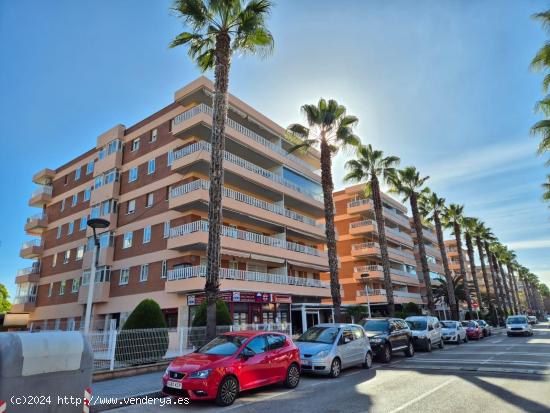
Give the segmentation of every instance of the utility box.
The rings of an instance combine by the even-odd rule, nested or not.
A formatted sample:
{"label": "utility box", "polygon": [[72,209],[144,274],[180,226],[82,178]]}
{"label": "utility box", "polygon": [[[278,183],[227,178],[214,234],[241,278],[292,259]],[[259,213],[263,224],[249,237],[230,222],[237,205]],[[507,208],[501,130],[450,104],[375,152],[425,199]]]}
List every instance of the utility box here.
{"label": "utility box", "polygon": [[87,341],[80,332],[43,332],[37,333],[15,332],[13,333],[0,333],[0,401],[6,402],[6,413],[17,412],[41,412],[45,413],[64,412],[82,412],[84,403],[84,391],[91,386],[93,362],[93,354]]}

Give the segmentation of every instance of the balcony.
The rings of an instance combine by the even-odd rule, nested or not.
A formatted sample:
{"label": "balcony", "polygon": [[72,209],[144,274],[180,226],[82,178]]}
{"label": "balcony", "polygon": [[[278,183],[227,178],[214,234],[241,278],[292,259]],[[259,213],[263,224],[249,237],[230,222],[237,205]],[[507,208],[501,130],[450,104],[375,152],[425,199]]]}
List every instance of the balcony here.
{"label": "balcony", "polygon": [[37,295],[25,295],[23,296],[17,296],[15,297],[10,311],[13,313],[26,313],[30,312],[34,310],[36,306],[36,301]]}
{"label": "balcony", "polygon": [[[260,185],[288,195],[308,203],[320,209],[323,209],[322,197],[309,191],[306,189],[287,180],[277,173],[268,170],[224,150],[224,168],[240,177],[247,179]],[[200,161],[210,163],[210,157],[211,145],[205,141],[200,141],[173,152],[172,171],[185,170],[186,172],[192,163]],[[201,152],[191,156],[188,156],[197,152]]]}
{"label": "balcony", "polygon": [[[364,220],[362,221],[354,222],[350,223],[349,227],[349,231],[350,235],[358,235],[368,233],[374,233],[378,234],[378,229],[376,221],[372,220]],[[414,245],[413,241],[411,237],[408,233],[386,226],[385,229],[385,233],[387,238],[412,248]]]}
{"label": "balcony", "polygon": [[89,205],[95,205],[107,200],[114,199],[118,199],[120,191],[120,184],[119,180],[115,180],[104,184],[100,185],[102,186],[95,187],[91,193]]}
{"label": "balcony", "polygon": [[[99,250],[98,262],[100,266],[106,265],[110,265],[113,263],[114,255],[114,247],[111,243],[111,245],[105,246],[102,245]],[[91,268],[93,256],[93,252],[94,248],[92,244],[92,247],[86,249],[83,256],[82,264],[82,268]]]}
{"label": "balcony", "polygon": [[[239,230],[226,226],[221,226],[221,247],[246,253],[253,253],[281,259],[296,261],[306,266],[313,265],[323,271],[328,271],[328,262],[326,252],[310,247],[291,242],[284,239],[271,236],[266,236],[251,232]],[[208,223],[205,221],[196,221],[191,223],[171,228],[167,244],[167,249],[182,250],[191,249],[199,247],[205,248],[208,240]]]}
{"label": "balcony", "polygon": [[[276,143],[272,142],[240,124],[231,118],[226,118],[226,133],[244,145],[281,163],[288,164],[298,170],[303,170],[311,178],[318,181],[320,176],[314,172],[317,168],[295,155],[288,152],[280,146],[280,141]],[[172,122],[172,133],[176,135],[188,129],[192,124],[201,122],[212,127],[212,119],[213,109],[205,104],[199,104],[175,117]],[[193,122],[186,122],[190,120]]]}
{"label": "balcony", "polygon": [[[368,279],[374,279],[374,278],[383,280],[384,278],[383,269],[382,265],[368,265],[366,266],[358,266],[354,267],[353,277],[358,281],[365,281]],[[419,281],[417,275],[414,273],[408,273],[408,272],[390,267],[390,275],[393,282],[414,285],[418,285]],[[363,274],[368,274],[368,277],[364,277]]]}
{"label": "balcony", "polygon": [[[324,225],[318,223],[313,219],[309,217],[287,209],[282,206],[252,197],[252,196],[224,187],[223,190],[223,207],[231,210],[236,211],[245,216],[251,216],[261,220],[267,220],[278,224],[282,226],[286,226],[310,233],[323,238],[325,237],[324,229]],[[195,181],[173,188],[170,195],[169,204],[170,209],[185,210],[189,204],[199,201],[207,204],[209,199],[208,191],[209,187],[209,182],[205,180],[195,180]]]}
{"label": "balcony", "polygon": [[[330,297],[330,289],[329,283],[316,279],[293,277],[283,274],[262,273],[224,268],[220,268],[221,290],[236,290],[243,289],[247,290],[310,296],[323,297]],[[191,291],[203,290],[204,286],[204,278],[206,274],[206,266],[195,266],[191,267],[178,268],[168,271],[167,280],[164,291],[176,293]]]}
{"label": "balcony", "polygon": [[32,181],[35,183],[39,185],[43,185],[50,184],[55,176],[55,171],[47,168],[46,168],[42,170],[33,175]]}
{"label": "balcony", "polygon": [[438,245],[438,241],[437,236],[435,232],[435,228],[434,230],[430,230],[425,228],[423,228],[423,236],[429,240],[436,245]]}
{"label": "balcony", "polygon": [[32,235],[41,235],[47,227],[48,223],[47,215],[43,213],[40,213],[27,218],[24,229],[27,234]]}
{"label": "balcony", "polygon": [[[352,244],[351,255],[355,257],[370,256],[376,256],[381,258],[380,247],[378,243],[374,242],[366,242],[368,243]],[[415,256],[411,253],[397,248],[388,247],[388,254],[390,259],[395,261],[404,263],[412,266],[416,266]]]}
{"label": "balcony", "polygon": [[[347,213],[351,215],[363,213],[369,211],[374,211],[374,204],[371,198],[367,198],[365,199],[361,199],[349,202],[347,205]],[[384,218],[404,227],[409,228],[410,226],[409,220],[407,216],[399,214],[388,208],[383,207],[383,212]]]}
{"label": "balcony", "polygon": [[32,267],[28,267],[17,271],[17,275],[15,281],[16,284],[20,284],[28,282],[31,283],[38,283],[40,276],[40,265],[33,265]]}
{"label": "balcony", "polygon": [[20,258],[36,258],[40,256],[43,252],[43,245],[41,239],[33,239],[35,240],[28,241],[23,243],[20,250]]}
{"label": "balcony", "polygon": [[[403,303],[413,302],[417,304],[422,304],[422,298],[419,293],[415,293],[404,291],[394,290],[393,292],[394,300],[396,304],[405,304]],[[383,303],[387,303],[386,289],[369,289],[369,302],[372,304]],[[357,290],[357,297],[363,299],[359,301],[366,303],[366,292],[363,290]]]}
{"label": "balcony", "polygon": [[52,201],[52,197],[53,187],[48,185],[42,185],[37,188],[32,194],[30,199],[28,205],[32,207],[42,207]]}
{"label": "balcony", "polygon": [[[92,302],[95,303],[107,302],[109,300],[110,290],[110,284],[109,280],[104,282],[97,282],[94,284],[94,288]],[[78,296],[78,304],[86,304],[88,295],[88,285],[81,285],[79,289]]]}

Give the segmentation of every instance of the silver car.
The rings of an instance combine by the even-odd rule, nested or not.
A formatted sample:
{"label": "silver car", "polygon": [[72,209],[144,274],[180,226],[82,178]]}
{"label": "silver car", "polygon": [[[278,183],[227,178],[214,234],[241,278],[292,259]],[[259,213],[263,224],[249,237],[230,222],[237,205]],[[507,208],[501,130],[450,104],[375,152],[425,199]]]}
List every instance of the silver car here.
{"label": "silver car", "polygon": [[334,378],[340,376],[342,369],[360,364],[365,368],[370,368],[372,364],[372,352],[368,338],[363,329],[360,325],[350,324],[327,323],[317,325],[310,328],[296,340],[294,340],[300,351],[301,367],[304,372],[328,375]]}

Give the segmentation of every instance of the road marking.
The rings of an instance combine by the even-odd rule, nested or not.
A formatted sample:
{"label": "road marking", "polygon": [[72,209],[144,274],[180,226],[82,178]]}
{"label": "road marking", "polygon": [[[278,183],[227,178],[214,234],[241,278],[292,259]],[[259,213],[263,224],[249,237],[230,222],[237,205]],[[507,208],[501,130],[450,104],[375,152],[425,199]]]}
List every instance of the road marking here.
{"label": "road marking", "polygon": [[[473,361],[469,360],[447,359],[422,360],[414,360],[410,360],[411,363],[435,363],[433,364],[442,363],[473,364],[484,364],[481,360]],[[550,368],[550,364],[542,362],[530,361],[513,361],[495,360],[491,363],[498,364],[526,365],[540,366]]]}
{"label": "road marking", "polygon": [[415,403],[427,397],[437,391],[446,386],[452,382],[455,381],[455,378],[452,378],[430,390],[419,396],[411,400],[397,408],[389,412],[392,413],[396,413],[401,411],[405,409]]}

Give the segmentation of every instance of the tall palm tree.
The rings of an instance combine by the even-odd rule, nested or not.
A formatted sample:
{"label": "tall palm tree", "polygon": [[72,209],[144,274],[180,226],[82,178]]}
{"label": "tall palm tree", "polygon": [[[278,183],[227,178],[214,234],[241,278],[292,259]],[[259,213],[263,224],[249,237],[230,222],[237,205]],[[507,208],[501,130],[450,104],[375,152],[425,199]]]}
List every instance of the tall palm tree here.
{"label": "tall palm tree", "polygon": [[492,232],[490,228],[485,227],[483,234],[483,244],[485,252],[490,270],[493,283],[498,311],[500,316],[504,315],[505,311],[505,304],[504,295],[501,284],[498,277],[498,266],[495,272],[495,267],[493,264],[493,254],[490,248],[492,242],[496,241],[496,238]]}
{"label": "tall palm tree", "polygon": [[389,177],[390,192],[402,195],[403,202],[409,200],[411,208],[421,264],[421,268],[426,289],[429,313],[434,314],[435,310],[435,302],[433,296],[432,288],[425,247],[422,225],[422,217],[419,210],[418,203],[419,196],[429,190],[424,185],[430,176],[421,177],[419,172],[412,166],[408,166],[401,170],[397,170],[393,175]]}
{"label": "tall palm tree", "polygon": [[433,221],[435,227],[438,243],[443,265],[447,291],[448,302],[451,310],[451,316],[453,320],[458,320],[459,317],[457,301],[455,297],[455,288],[449,264],[445,246],[441,220],[441,214],[445,208],[445,198],[440,197],[434,192],[429,192],[431,193],[422,194],[419,199],[419,209],[424,218]]}
{"label": "tall palm tree", "polygon": [[400,159],[395,156],[389,156],[385,157],[383,151],[375,150],[369,144],[365,146],[361,145],[357,148],[356,154],[357,158],[346,162],[345,167],[349,172],[344,178],[344,182],[355,182],[368,181],[367,190],[372,196],[378,233],[378,237],[381,253],[384,281],[388,304],[388,313],[392,318],[395,312],[395,308],[392,282],[390,272],[390,266],[384,220],[382,199],[380,187],[380,179],[387,183],[389,177],[395,173],[395,168],[399,165]]}
{"label": "tall palm tree", "polygon": [[509,288],[506,274],[504,270],[503,263],[505,257],[506,251],[504,246],[498,242],[494,242],[492,246],[494,255],[498,266],[498,270],[500,274],[504,288],[506,298],[509,309],[511,313],[513,310],[513,303]]}
{"label": "tall palm tree", "polygon": [[481,295],[476,271],[475,258],[474,253],[473,238],[478,222],[477,218],[468,217],[464,217],[463,222],[464,231],[466,244],[467,248],[467,253],[469,258],[471,275],[478,302],[479,308],[483,313],[485,310]]}
{"label": "tall palm tree", "polygon": [[201,0],[175,0],[173,9],[190,30],[179,34],[171,41],[170,48],[187,45],[190,58],[195,61],[202,71],[214,69],[213,125],[211,133],[211,146],[210,179],[208,213],[209,232],[208,237],[205,291],[208,305],[206,334],[208,339],[212,339],[216,334],[216,300],[219,289],[219,276],[221,243],[220,234],[222,222],[222,189],[224,180],[223,155],[225,144],[225,130],[228,107],[228,91],[230,64],[233,52],[266,55],[273,49],[274,40],[266,25],[266,18],[270,13],[272,5],[270,0],[250,0],[246,5],[240,0],[211,1]]}
{"label": "tall palm tree", "polygon": [[529,270],[525,267],[521,266],[518,270],[519,276],[519,278],[523,285],[523,289],[526,305],[526,311],[529,311],[530,308],[532,308],[532,301],[528,289],[527,282],[528,284],[527,277],[528,279]]}
{"label": "tall palm tree", "polygon": [[[539,153],[543,153],[550,150],[550,119],[548,119],[550,115],[550,98],[547,94],[542,100],[537,103],[536,107],[537,111],[542,112],[547,118],[542,120],[538,122],[532,127],[531,132],[536,135],[541,135],[541,142],[538,149]],[[536,71],[548,72],[550,68],[550,42],[546,42],[539,50],[531,62],[531,68]],[[540,21],[544,29],[549,30],[550,28],[550,10],[548,10],[543,12],[534,14],[532,17]],[[546,73],[543,82],[543,89],[544,93],[548,93],[550,86],[550,73]]]}
{"label": "tall palm tree", "polygon": [[542,184],[543,190],[544,188],[543,200],[548,202],[549,200],[550,202],[550,175],[547,175],[547,182]]}
{"label": "tall palm tree", "polygon": [[329,263],[331,292],[333,303],[335,321],[339,322],[341,318],[341,300],[338,270],[338,262],[334,221],[334,211],[333,192],[334,188],[332,174],[332,157],[342,148],[356,147],[360,144],[360,140],[353,132],[353,127],[357,124],[358,120],[355,116],[347,115],[345,107],[334,100],[320,99],[317,104],[304,104],[301,109],[305,115],[308,127],[298,124],[291,124],[288,129],[302,141],[293,147],[290,151],[305,150],[311,147],[319,147],[321,154],[321,175],[325,212],[325,230],[327,239],[328,257]]}
{"label": "tall palm tree", "polygon": [[511,310],[506,292],[503,286],[503,280],[498,263],[498,260],[496,256],[495,249],[498,242],[496,239],[489,245],[489,251],[488,255],[490,259],[491,263],[496,279],[499,291],[499,297],[501,301],[504,312],[508,314]]}
{"label": "tall palm tree", "polygon": [[469,312],[473,312],[471,296],[468,285],[468,279],[465,266],[462,247],[461,232],[461,227],[463,220],[463,213],[464,205],[450,204],[444,211],[442,216],[444,225],[453,231],[455,238],[460,267],[460,273],[463,278],[465,296]]}
{"label": "tall palm tree", "polygon": [[508,279],[510,294],[515,314],[519,314],[518,308],[518,304],[519,300],[517,298],[516,293],[514,285],[513,262],[515,258],[515,254],[505,246],[504,247],[501,257],[502,261],[506,266],[507,275]]}
{"label": "tall palm tree", "polygon": [[482,222],[478,220],[473,235],[475,239],[483,277],[484,282],[487,293],[488,302],[490,314],[494,317],[494,321],[497,323],[499,322],[498,318],[498,314],[495,310],[495,302],[498,306],[498,295],[496,283],[494,280],[494,274],[492,274],[493,284],[493,292],[494,302],[491,298],[491,294],[489,286],[489,281],[486,267],[485,262],[485,257],[483,244],[483,240],[487,238],[489,232],[485,226]]}

